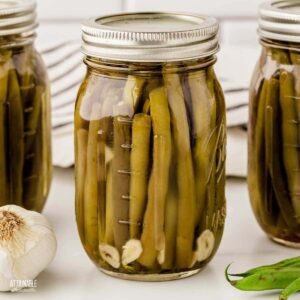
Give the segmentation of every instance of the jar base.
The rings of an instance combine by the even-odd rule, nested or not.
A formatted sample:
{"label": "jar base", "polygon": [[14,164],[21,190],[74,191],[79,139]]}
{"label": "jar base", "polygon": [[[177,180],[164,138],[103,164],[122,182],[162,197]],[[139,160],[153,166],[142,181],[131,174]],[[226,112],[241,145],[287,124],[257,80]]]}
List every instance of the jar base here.
{"label": "jar base", "polygon": [[186,278],[197,274],[203,269],[199,269],[181,272],[169,274],[128,274],[111,271],[100,268],[99,268],[101,272],[112,277],[119,278],[119,279],[135,281],[154,282],[159,282],[176,280]]}
{"label": "jar base", "polygon": [[275,237],[269,236],[270,239],[276,243],[287,247],[293,248],[300,249],[300,241],[299,243],[295,242],[293,242],[279,238]]}

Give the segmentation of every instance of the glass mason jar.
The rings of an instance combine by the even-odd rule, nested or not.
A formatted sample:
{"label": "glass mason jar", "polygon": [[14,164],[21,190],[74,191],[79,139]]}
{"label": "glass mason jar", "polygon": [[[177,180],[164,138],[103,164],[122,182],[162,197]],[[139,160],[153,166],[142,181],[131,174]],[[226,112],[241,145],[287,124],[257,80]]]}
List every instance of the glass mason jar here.
{"label": "glass mason jar", "polygon": [[250,197],[255,215],[260,225],[270,238],[277,242],[289,246],[300,247],[300,103],[300,37],[298,33],[298,28],[300,24],[300,0],[295,1],[280,1],[264,3],[260,8],[260,27],[259,31],[262,47],[262,53],[255,70],[250,91],[249,153],[249,187]]}
{"label": "glass mason jar", "polygon": [[197,273],[215,254],[222,236],[226,211],[224,190],[225,178],[225,157],[226,125],[223,93],[213,70],[218,44],[217,37],[218,25],[215,19],[201,16],[163,13],[141,13],[109,16],[90,20],[83,24],[83,51],[87,68],[87,75],[79,91],[75,112],[76,180],[76,217],[81,240],[89,257],[103,272],[116,277],[135,280],[158,281],[181,278]]}
{"label": "glass mason jar", "polygon": [[48,193],[52,174],[50,130],[50,100],[49,85],[45,67],[39,55],[34,48],[34,44],[36,23],[35,2],[28,0],[7,0],[0,4],[0,205],[14,204],[39,212],[43,209]]}

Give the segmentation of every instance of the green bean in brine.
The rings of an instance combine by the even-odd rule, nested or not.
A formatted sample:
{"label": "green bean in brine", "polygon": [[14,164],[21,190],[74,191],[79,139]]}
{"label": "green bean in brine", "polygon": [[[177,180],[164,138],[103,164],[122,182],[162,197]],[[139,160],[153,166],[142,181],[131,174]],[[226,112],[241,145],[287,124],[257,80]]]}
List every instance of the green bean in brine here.
{"label": "green bean in brine", "polygon": [[284,179],[281,175],[284,171],[281,160],[280,151],[281,145],[279,139],[275,137],[280,131],[280,127],[278,123],[278,118],[280,110],[279,103],[279,79],[273,78],[272,77],[269,87],[266,98],[266,119],[265,121],[266,150],[268,153],[266,155],[266,160],[269,172],[272,179],[272,186],[273,186],[276,198],[275,202],[276,201],[280,207],[281,213],[286,223],[293,228],[299,227],[295,219],[294,212],[290,197],[288,191],[287,184]]}
{"label": "green bean in brine", "polygon": [[9,133],[9,137],[10,167],[11,195],[14,204],[22,206],[23,204],[23,183],[24,179],[23,177],[24,155],[24,122],[23,105],[18,81],[16,72],[12,64],[12,68],[9,72],[8,83],[8,94],[7,98],[8,112]]}
{"label": "green bean in brine", "polygon": [[130,197],[129,193],[130,189],[130,152],[132,140],[131,139],[131,120],[128,116],[116,115],[113,120],[113,129],[114,139],[113,143],[114,157],[112,162],[113,182],[113,226],[115,245],[120,252],[129,238],[129,201]]}
{"label": "green bean in brine", "polygon": [[167,200],[165,212],[165,249],[164,253],[160,256],[158,260],[160,261],[162,269],[168,270],[172,269],[176,261],[176,242],[177,230],[178,208],[178,195],[176,189],[175,191],[170,188],[167,196]]}
{"label": "green bean in brine", "polygon": [[[24,163],[24,173],[26,168],[26,175],[24,175],[23,196],[24,208],[37,211],[42,211],[45,203],[44,188],[44,180],[45,180],[43,172],[44,165],[43,164],[43,150],[42,127],[38,126],[34,134],[35,138],[31,148],[31,152],[25,157],[26,165]],[[39,119],[41,121],[41,115]]]}
{"label": "green bean in brine", "polygon": [[295,211],[295,212],[299,220],[300,212],[300,169],[296,169],[300,162],[299,159],[299,154],[297,148],[299,147],[298,138],[298,127],[296,121],[295,98],[294,100],[293,83],[294,83],[292,75],[288,72],[282,71],[280,75],[280,102],[282,121],[282,130],[281,128],[283,143],[283,159],[288,179],[289,191]]}
{"label": "green bean in brine", "polygon": [[152,121],[153,133],[153,165],[148,189],[148,202],[145,215],[141,240],[143,248],[143,252],[139,260],[141,264],[148,267],[152,267],[155,263],[159,252],[163,252],[165,248],[164,220],[165,214],[165,206],[168,188],[169,176],[169,170],[171,158],[171,132],[170,113],[168,105],[167,92],[165,87],[158,87],[150,92],[150,113]]}
{"label": "green bean in brine", "polygon": [[84,230],[85,242],[88,248],[89,254],[92,255],[98,248],[99,241],[98,240],[98,181],[97,177],[98,173],[97,158],[97,149],[98,133],[100,126],[99,118],[101,111],[101,105],[97,104],[94,104],[90,120],[89,130],[87,144],[86,169],[84,189]]}
{"label": "green bean in brine", "polygon": [[208,172],[209,166],[207,146],[210,132],[210,113],[212,102],[211,96],[209,93],[206,81],[206,71],[200,71],[199,73],[190,73],[188,80],[190,88],[191,100],[192,105],[193,135],[195,139],[195,144],[193,148],[193,158],[195,166],[195,179],[197,180],[196,191],[196,212],[195,216],[196,226],[203,214],[203,209],[205,205],[206,197],[206,184],[208,180]]}
{"label": "green bean in brine", "polygon": [[149,167],[150,138],[151,128],[151,117],[145,114],[136,114],[133,119],[132,132],[132,147],[130,161],[131,159],[131,166],[130,168],[131,172],[130,195],[130,212],[129,216],[130,224],[130,239],[139,238],[143,221],[143,217],[147,201],[147,191]]}
{"label": "green bean in brine", "polygon": [[[76,135],[76,157],[80,155],[81,164],[75,166],[75,177],[77,190],[76,191],[76,220],[79,227],[82,228],[84,227],[84,191],[85,181],[81,179],[86,177],[87,150],[88,132],[87,130],[81,128],[75,133]],[[84,242],[84,233],[81,233],[81,238]]]}
{"label": "green bean in brine", "polygon": [[7,146],[8,148],[7,141],[7,121],[8,117],[7,115],[8,111],[7,107],[8,83],[10,61],[11,53],[10,51],[5,51],[0,53],[0,71],[1,69],[0,78],[0,163],[0,193],[1,197],[0,202],[0,206],[5,205],[10,198],[10,194],[9,181],[8,177],[9,167],[7,163],[8,155]]}
{"label": "green bean in brine", "polygon": [[35,56],[35,52],[32,46],[26,46],[19,49],[17,48],[14,56],[13,57],[13,62],[17,74],[18,80],[20,86],[21,96],[23,100],[24,106],[25,108],[28,101],[30,101],[33,96],[36,82],[34,80],[35,75],[33,71],[33,67]]}
{"label": "green bean in brine", "polygon": [[[106,198],[106,192],[107,170],[106,163],[108,159],[107,151],[107,145],[110,137],[110,133],[112,129],[112,117],[104,117],[99,120],[99,125],[97,129],[97,136],[98,134],[97,143],[97,167],[98,189],[98,231],[99,241],[103,240],[105,236],[106,224],[106,218],[105,214],[106,208],[106,203],[104,199]],[[91,129],[91,123],[90,126]]]}
{"label": "green bean in brine", "polygon": [[175,151],[177,168],[177,173],[178,195],[179,199],[178,208],[177,236],[176,249],[176,265],[178,269],[187,268],[191,265],[193,254],[193,252],[195,217],[194,212],[196,207],[195,194],[195,183],[192,159],[190,135],[189,126],[183,93],[180,80],[179,75],[175,73],[170,73],[165,67],[163,75],[167,90],[171,116],[171,120]]}

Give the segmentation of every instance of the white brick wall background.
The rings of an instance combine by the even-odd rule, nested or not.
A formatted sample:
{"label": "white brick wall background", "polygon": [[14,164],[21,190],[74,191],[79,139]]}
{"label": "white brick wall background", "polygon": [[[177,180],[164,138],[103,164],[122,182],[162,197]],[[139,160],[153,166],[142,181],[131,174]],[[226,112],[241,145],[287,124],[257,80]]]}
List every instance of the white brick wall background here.
{"label": "white brick wall background", "polygon": [[[161,10],[194,12],[204,14],[208,14],[217,17],[221,23],[221,41],[226,43],[235,44],[244,44],[249,45],[255,43],[257,40],[256,30],[257,26],[257,9],[262,0],[167,0],[76,0],[37,0],[38,6],[38,10],[41,26],[39,31],[41,39],[48,39],[58,37],[65,38],[76,37],[80,37],[80,20],[97,15],[126,11],[154,11]],[[54,30],[57,26],[61,27],[61,31]]]}

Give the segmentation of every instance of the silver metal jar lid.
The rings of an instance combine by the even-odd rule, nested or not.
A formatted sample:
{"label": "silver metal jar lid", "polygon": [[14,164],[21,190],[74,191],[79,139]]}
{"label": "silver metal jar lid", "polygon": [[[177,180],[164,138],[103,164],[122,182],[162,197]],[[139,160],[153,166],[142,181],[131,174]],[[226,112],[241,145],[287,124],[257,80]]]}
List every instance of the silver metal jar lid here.
{"label": "silver metal jar lid", "polygon": [[259,22],[259,34],[262,38],[266,38],[275,40],[291,42],[300,42],[300,0],[277,0],[267,2],[262,4],[259,9],[259,13],[260,17]]}
{"label": "silver metal jar lid", "polygon": [[36,8],[36,4],[35,0],[2,0],[0,3],[0,36],[4,36],[17,34],[21,34],[25,33],[28,34],[32,33],[37,26]]}
{"label": "silver metal jar lid", "polygon": [[218,23],[215,18],[193,14],[158,12],[143,12],[141,13],[133,13],[119,14],[89,19],[82,24],[82,37],[83,41],[82,48],[82,52],[86,55],[98,58],[121,61],[151,62],[174,61],[187,60],[214,55],[218,50]]}

